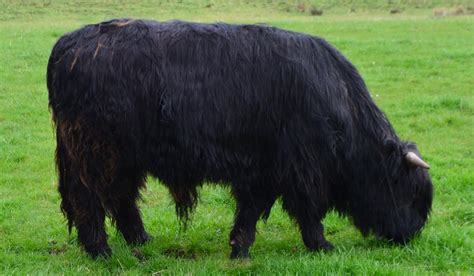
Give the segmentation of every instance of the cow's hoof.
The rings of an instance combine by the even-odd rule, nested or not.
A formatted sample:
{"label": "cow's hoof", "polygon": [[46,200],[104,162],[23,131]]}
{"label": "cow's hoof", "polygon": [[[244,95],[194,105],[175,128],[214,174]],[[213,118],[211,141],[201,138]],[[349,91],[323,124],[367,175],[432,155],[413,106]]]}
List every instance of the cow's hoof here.
{"label": "cow's hoof", "polygon": [[325,240],[326,241],[321,242],[318,246],[317,250],[320,251],[328,252],[334,250],[334,246],[330,242]]}
{"label": "cow's hoof", "polygon": [[250,259],[249,247],[242,247],[238,245],[234,245],[233,244],[232,249],[230,256],[230,259]]}
{"label": "cow's hoof", "polygon": [[89,256],[94,259],[101,258],[107,258],[111,257],[112,253],[112,251],[108,245],[106,243],[106,245],[86,246],[85,249]]}
{"label": "cow's hoof", "polygon": [[137,243],[137,244],[142,245],[149,242],[153,240],[153,237],[148,234],[145,232],[141,237]]}
{"label": "cow's hoof", "polygon": [[145,232],[142,232],[144,233],[134,236],[133,238],[129,237],[125,237],[126,240],[129,245],[142,245],[152,240],[153,238]]}
{"label": "cow's hoof", "polygon": [[146,243],[151,241],[153,238],[153,237],[149,235],[145,232],[144,233],[136,238],[135,241],[132,242],[132,244],[138,245],[142,245]]}

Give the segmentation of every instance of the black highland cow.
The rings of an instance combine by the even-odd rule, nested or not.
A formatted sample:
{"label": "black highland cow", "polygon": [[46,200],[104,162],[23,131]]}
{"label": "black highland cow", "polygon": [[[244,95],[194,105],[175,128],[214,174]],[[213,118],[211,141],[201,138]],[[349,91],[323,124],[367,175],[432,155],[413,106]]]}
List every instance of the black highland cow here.
{"label": "black highland cow", "polygon": [[49,102],[56,128],[57,145],[56,160],[59,176],[59,189],[62,199],[61,208],[68,220],[70,231],[73,225],[77,228],[79,241],[90,256],[111,255],[104,224],[105,215],[109,215],[127,242],[140,244],[148,240],[136,203],[148,172],[159,179],[168,187],[175,203],[178,216],[185,221],[198,200],[198,188],[203,182],[229,183],[237,204],[235,223],[230,235],[231,257],[248,257],[250,247],[255,240],[256,223],[259,218],[267,218],[276,199],[281,198],[283,207],[299,226],[304,243],[311,250],[329,250],[333,246],[325,239],[321,221],[331,208],[350,217],[364,235],[371,233],[397,243],[405,243],[423,228],[431,208],[433,188],[426,163],[422,161],[414,144],[400,140],[384,115],[374,103],[361,77],[352,64],[324,40],[316,37],[265,26],[166,22],[121,19],[86,26],[59,39],[51,53],[47,74]]}

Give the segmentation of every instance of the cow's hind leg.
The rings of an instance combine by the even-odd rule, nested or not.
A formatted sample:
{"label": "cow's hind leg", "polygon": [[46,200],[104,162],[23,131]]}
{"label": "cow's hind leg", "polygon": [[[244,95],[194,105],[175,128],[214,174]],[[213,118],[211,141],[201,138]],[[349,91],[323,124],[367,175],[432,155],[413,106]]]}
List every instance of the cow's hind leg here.
{"label": "cow's hind leg", "polygon": [[144,178],[143,174],[140,170],[132,169],[122,169],[120,174],[118,176],[116,181],[112,187],[115,192],[120,191],[120,194],[115,198],[111,198],[112,203],[110,207],[110,211],[116,226],[126,240],[128,244],[142,244],[150,240],[150,237],[147,233],[144,228],[139,209],[136,202],[140,196],[139,189],[144,186]]}
{"label": "cow's hind leg", "polygon": [[104,227],[105,215],[105,211],[102,206],[100,198],[81,184],[73,189],[72,204],[74,216],[74,224],[78,232],[78,238],[87,253],[94,258],[101,256],[107,257],[111,255],[111,250],[107,243],[107,235]]}
{"label": "cow's hind leg", "polygon": [[277,192],[273,190],[271,186],[267,186],[263,183],[241,183],[237,182],[233,183],[232,192],[237,201],[237,205],[233,228],[230,234],[230,244],[232,248],[230,259],[241,258],[249,258],[250,256],[249,249],[255,240],[256,224],[260,217],[267,218],[272,207],[277,197]]}
{"label": "cow's hind leg", "polygon": [[318,200],[317,193],[312,193],[311,189],[300,190],[296,188],[293,189],[285,192],[282,197],[283,199],[283,207],[289,214],[289,215],[295,219],[300,229],[303,241],[307,248],[312,251],[317,251],[321,250],[328,251],[333,249],[333,245],[324,238],[324,228],[321,222],[325,215],[328,209],[324,203],[324,200]]}
{"label": "cow's hind leg", "polygon": [[99,256],[107,256],[111,255],[111,251],[107,243],[107,237],[104,226],[105,212],[100,199],[95,192],[91,191],[81,179],[78,172],[79,169],[67,161],[69,159],[65,156],[58,156],[59,170],[59,189],[62,199],[61,208],[68,220],[69,224],[69,232],[74,224],[78,232],[78,238],[80,243],[91,257],[95,258]]}
{"label": "cow's hind leg", "polygon": [[82,128],[83,124],[80,120],[73,122],[64,121],[57,124],[57,151],[56,155],[59,174],[59,189],[62,199],[61,207],[69,222],[69,227],[73,226],[77,229],[79,242],[90,256],[94,258],[101,256],[111,256],[111,250],[107,243],[107,236],[104,225],[106,214],[104,196],[106,188],[110,183],[109,178],[105,176],[107,171],[111,171],[113,167],[109,161],[114,159],[109,158],[113,153],[106,139]]}
{"label": "cow's hind leg", "polygon": [[80,168],[78,160],[71,155],[71,150],[66,148],[66,142],[60,132],[57,133],[57,144],[56,159],[59,176],[59,185],[58,189],[61,196],[61,209],[68,219],[69,233],[73,225],[77,228],[79,241],[90,256],[94,258],[101,256],[107,256],[111,255],[111,250],[107,243],[107,237],[104,226],[105,212],[100,199],[96,193],[90,189],[80,176]]}

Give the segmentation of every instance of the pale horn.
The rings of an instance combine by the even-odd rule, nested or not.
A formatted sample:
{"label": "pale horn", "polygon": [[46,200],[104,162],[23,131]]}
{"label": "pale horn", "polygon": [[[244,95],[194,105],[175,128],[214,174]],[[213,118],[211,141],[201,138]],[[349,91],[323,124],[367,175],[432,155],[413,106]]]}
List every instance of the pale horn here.
{"label": "pale horn", "polygon": [[413,152],[408,152],[405,156],[405,157],[408,162],[409,163],[414,166],[419,167],[426,169],[428,169],[431,167]]}

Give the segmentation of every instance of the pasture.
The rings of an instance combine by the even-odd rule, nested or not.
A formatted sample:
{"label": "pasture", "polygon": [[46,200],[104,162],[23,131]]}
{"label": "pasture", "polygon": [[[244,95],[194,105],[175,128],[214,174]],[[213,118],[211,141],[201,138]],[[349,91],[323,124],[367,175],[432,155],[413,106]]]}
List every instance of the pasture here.
{"label": "pasture", "polygon": [[[470,15],[434,17],[433,8],[448,6],[449,1],[439,1],[418,8],[405,4],[400,6],[402,12],[391,14],[389,5],[370,10],[367,6],[355,6],[351,13],[345,5],[328,6],[322,16],[311,16],[308,11],[301,13],[293,5],[289,10],[279,2],[259,1],[253,5],[241,1],[234,5],[220,1],[172,1],[118,4],[104,1],[94,5],[79,1],[1,1],[0,6],[0,274],[188,274],[252,273],[313,274],[474,274],[474,17]],[[45,78],[47,61],[54,42],[63,34],[84,25],[116,17],[149,18],[158,20],[177,19],[204,22],[263,23],[287,29],[321,36],[339,49],[361,72],[375,101],[387,115],[397,132],[403,139],[415,141],[424,157],[431,166],[430,172],[435,188],[435,196],[431,218],[420,237],[403,247],[392,245],[372,237],[365,238],[351,225],[350,220],[331,213],[325,218],[326,236],[337,248],[331,253],[311,253],[305,249],[297,229],[277,202],[267,223],[259,222],[256,241],[252,249],[252,260],[229,261],[228,235],[231,228],[235,204],[226,187],[206,185],[202,190],[199,205],[187,230],[181,229],[169,193],[157,180],[150,177],[141,204],[145,226],[154,239],[142,247],[128,247],[109,222],[108,227],[109,241],[114,254],[110,259],[93,261],[77,246],[75,230],[69,237],[65,220],[60,212],[54,164],[55,140],[49,111]]]}

